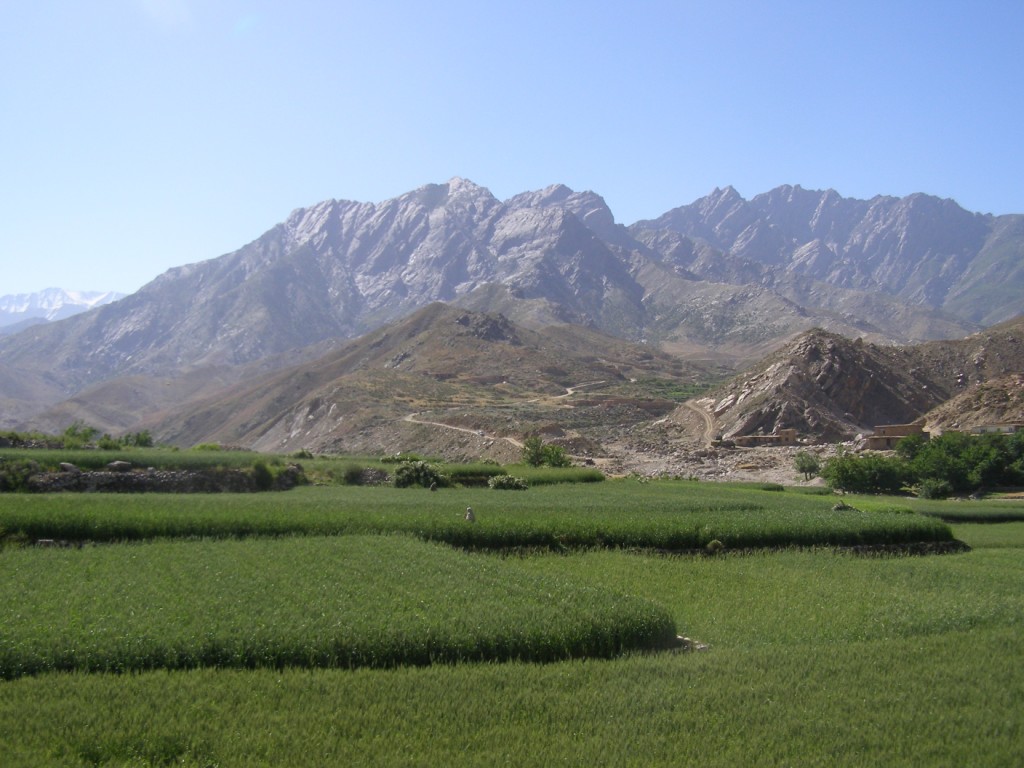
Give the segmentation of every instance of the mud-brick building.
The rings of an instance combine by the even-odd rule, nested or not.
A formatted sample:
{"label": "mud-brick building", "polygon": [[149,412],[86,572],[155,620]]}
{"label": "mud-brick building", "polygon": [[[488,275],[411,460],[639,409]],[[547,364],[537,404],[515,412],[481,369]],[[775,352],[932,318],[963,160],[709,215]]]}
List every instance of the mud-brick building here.
{"label": "mud-brick building", "polygon": [[798,434],[796,428],[784,428],[767,435],[760,434],[737,436],[730,439],[738,446],[747,447],[761,447],[794,446],[798,444]]}
{"label": "mud-brick building", "polygon": [[872,450],[892,450],[900,440],[911,435],[919,435],[925,439],[929,439],[929,434],[923,430],[923,424],[915,423],[911,424],[883,425],[876,426],[873,433],[866,438],[866,448]]}
{"label": "mud-brick building", "polygon": [[978,425],[970,430],[972,434],[1014,434],[1024,430],[1024,423],[1018,422]]}

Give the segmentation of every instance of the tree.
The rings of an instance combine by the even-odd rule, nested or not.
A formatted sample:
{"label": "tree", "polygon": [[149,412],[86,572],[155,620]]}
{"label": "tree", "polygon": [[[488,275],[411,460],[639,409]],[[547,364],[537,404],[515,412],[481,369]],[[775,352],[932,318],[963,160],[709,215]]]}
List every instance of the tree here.
{"label": "tree", "polygon": [[147,429],[142,431],[125,435],[122,439],[123,443],[128,446],[143,447],[153,447],[154,442],[151,434]]}
{"label": "tree", "polygon": [[820,462],[816,456],[806,451],[800,451],[794,456],[794,461],[797,471],[803,474],[805,480],[811,480],[820,470]]}
{"label": "tree", "polygon": [[543,442],[539,436],[532,436],[525,439],[522,451],[522,456],[524,463],[537,468],[545,463],[545,454]]}
{"label": "tree", "polygon": [[96,428],[86,425],[80,421],[76,421],[64,431],[62,436],[63,448],[69,449],[81,448],[92,440],[98,432]]}
{"label": "tree", "polygon": [[918,434],[911,434],[899,440],[896,444],[894,450],[897,456],[908,462],[913,461],[926,445],[926,441],[922,435]]}
{"label": "tree", "polygon": [[846,452],[841,452],[829,459],[821,470],[821,475],[830,487],[843,492],[866,493],[895,493],[901,491],[906,478],[906,466],[901,460],[876,454],[866,454],[862,456],[856,456]]}
{"label": "tree", "polygon": [[572,463],[571,459],[566,453],[564,447],[549,444],[545,445],[539,436],[529,436],[524,442],[522,453],[524,463],[534,467],[545,465],[553,467],[569,467]]}

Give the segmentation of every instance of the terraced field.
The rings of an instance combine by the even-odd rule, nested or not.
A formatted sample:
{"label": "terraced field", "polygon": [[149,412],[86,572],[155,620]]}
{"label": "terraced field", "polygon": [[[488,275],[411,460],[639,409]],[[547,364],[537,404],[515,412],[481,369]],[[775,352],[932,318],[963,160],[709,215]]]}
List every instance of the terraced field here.
{"label": "terraced field", "polygon": [[[8,544],[0,553],[0,672],[0,748],[6,765],[608,765],[847,765],[1016,764],[1024,728],[1024,673],[1011,661],[1024,655],[1023,540],[1015,523],[946,525],[936,504],[920,515],[899,499],[852,500],[861,510],[834,511],[828,496],[686,482],[622,480],[506,492],[483,489],[304,488],[282,493],[200,496],[0,495],[0,523]],[[944,544],[957,539],[977,546],[969,552],[923,556],[879,554],[881,547],[836,547],[842,544]],[[474,507],[477,523],[465,522],[464,507]],[[67,546],[32,546],[39,537]]]}

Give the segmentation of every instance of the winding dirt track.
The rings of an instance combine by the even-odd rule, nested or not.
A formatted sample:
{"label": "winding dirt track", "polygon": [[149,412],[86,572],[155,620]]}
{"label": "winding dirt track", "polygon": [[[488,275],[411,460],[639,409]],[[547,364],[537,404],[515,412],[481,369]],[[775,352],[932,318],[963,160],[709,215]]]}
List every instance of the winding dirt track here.
{"label": "winding dirt track", "polygon": [[489,435],[478,430],[451,425],[440,422],[421,420],[416,418],[417,414],[413,413],[405,416],[402,420],[410,423],[438,427],[465,433],[493,440],[503,440],[520,449],[524,447],[522,442],[514,438],[503,436]]}
{"label": "winding dirt track", "polygon": [[[493,440],[503,440],[520,449],[524,447],[523,442],[511,437],[486,434],[479,430],[451,425],[440,422],[423,420],[416,418],[417,413],[412,413],[403,417],[403,421],[416,424],[438,427],[469,434]],[[567,388],[564,394],[556,396],[550,399],[561,399],[569,397],[581,388],[595,386],[606,383],[603,380],[583,383]],[[546,398],[537,398],[526,401],[533,403],[541,401]]]}
{"label": "winding dirt track", "polygon": [[700,416],[704,423],[704,430],[702,436],[702,442],[706,445],[710,445],[713,441],[715,430],[715,423],[710,414],[689,401],[682,403],[686,408]]}

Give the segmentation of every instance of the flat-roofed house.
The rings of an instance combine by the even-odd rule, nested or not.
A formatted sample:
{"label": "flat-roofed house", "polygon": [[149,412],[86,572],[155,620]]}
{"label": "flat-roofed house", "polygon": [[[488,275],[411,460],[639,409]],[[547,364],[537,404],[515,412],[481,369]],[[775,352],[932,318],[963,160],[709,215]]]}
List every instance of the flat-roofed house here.
{"label": "flat-roofed house", "polygon": [[876,426],[873,433],[866,438],[866,448],[873,450],[891,450],[903,438],[912,435],[919,435],[928,440],[928,433],[924,431],[922,423],[887,425]]}

